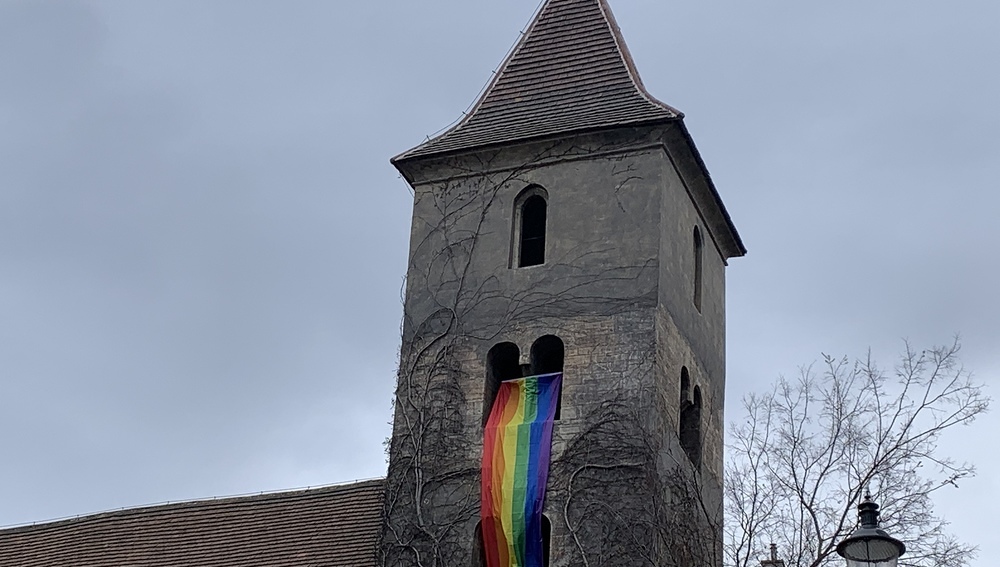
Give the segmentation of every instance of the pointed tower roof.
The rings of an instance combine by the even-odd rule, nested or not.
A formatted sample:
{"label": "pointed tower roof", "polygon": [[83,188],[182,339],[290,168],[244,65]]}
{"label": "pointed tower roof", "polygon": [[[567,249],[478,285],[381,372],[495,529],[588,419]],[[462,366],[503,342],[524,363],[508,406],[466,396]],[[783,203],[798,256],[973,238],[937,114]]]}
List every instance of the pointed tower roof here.
{"label": "pointed tower roof", "polygon": [[470,113],[454,127],[393,159],[397,161],[527,139],[592,129],[677,119],[683,116],[680,112],[650,96],[644,89],[606,0],[547,0]]}

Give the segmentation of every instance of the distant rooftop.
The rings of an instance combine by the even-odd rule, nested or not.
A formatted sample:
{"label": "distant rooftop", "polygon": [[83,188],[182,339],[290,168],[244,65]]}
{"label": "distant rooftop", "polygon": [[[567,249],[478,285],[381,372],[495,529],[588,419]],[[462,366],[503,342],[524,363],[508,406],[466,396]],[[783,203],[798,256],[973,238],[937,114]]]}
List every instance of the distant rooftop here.
{"label": "distant rooftop", "polygon": [[345,485],[242,497],[188,502],[122,510],[48,523],[0,530],[0,566],[7,567],[304,567],[363,567],[376,565],[376,544],[380,526],[384,481],[380,479]]}
{"label": "distant rooftop", "polygon": [[644,88],[606,0],[548,0],[544,5],[471,111],[460,123],[442,134],[396,157],[393,161],[465,150],[502,143],[594,129],[670,120],[683,117],[680,112],[650,96]]}

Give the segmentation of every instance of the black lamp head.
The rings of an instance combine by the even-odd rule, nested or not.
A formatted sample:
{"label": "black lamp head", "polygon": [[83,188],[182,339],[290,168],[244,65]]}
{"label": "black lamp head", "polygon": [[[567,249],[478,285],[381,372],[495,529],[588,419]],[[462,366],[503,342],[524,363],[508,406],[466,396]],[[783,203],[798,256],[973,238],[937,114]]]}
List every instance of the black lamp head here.
{"label": "black lamp head", "polygon": [[838,544],[837,553],[846,559],[848,567],[896,567],[898,558],[905,553],[905,545],[879,528],[879,506],[871,500],[870,495],[866,495],[865,500],[858,506],[860,527],[853,532],[850,536]]}

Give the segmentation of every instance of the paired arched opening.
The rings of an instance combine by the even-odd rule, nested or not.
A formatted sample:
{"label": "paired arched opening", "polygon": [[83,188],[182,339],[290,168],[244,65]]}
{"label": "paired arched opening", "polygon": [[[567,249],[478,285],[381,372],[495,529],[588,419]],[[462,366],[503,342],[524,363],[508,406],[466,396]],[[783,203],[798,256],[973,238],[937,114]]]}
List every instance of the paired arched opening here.
{"label": "paired arched opening", "polygon": [[693,301],[696,308],[700,313],[702,307],[703,269],[703,239],[699,228],[695,226],[693,234],[694,276],[694,286]]}
{"label": "paired arched opening", "polygon": [[[486,567],[486,551],[484,545],[482,530],[482,520],[476,524],[474,535],[472,556],[473,564],[477,567]],[[547,516],[543,514],[541,520],[541,528],[543,559],[542,566],[548,567],[550,563],[551,537],[551,523]]]}
{"label": "paired arched opening", "polygon": [[502,342],[493,346],[487,354],[485,387],[484,394],[484,404],[483,425],[485,426],[501,382],[518,378],[523,375],[520,363],[520,351],[516,344],[509,342]]}
{"label": "paired arched opening", "polygon": [[[483,424],[487,421],[501,383],[504,381],[524,377],[559,372],[563,371],[565,351],[563,341],[555,335],[545,335],[535,340],[529,351],[529,364],[520,365],[520,351],[516,344],[509,342],[498,343],[491,348],[487,354],[484,399]],[[559,420],[561,411],[561,390],[554,418]]]}
{"label": "paired arched opening", "polygon": [[701,420],[702,398],[700,386],[694,386],[692,391],[690,376],[686,367],[682,367],[680,385],[679,438],[681,447],[691,462],[696,468],[700,468],[702,448]]}
{"label": "paired arched opening", "polygon": [[[563,341],[555,335],[546,335],[539,338],[532,344],[530,353],[530,376],[554,373],[563,371],[565,354]],[[560,419],[561,409],[561,390],[555,412],[555,420]]]}
{"label": "paired arched opening", "polygon": [[543,264],[545,260],[547,217],[547,193],[541,186],[530,186],[520,193],[514,202],[514,228],[512,258],[511,266],[526,267]]}

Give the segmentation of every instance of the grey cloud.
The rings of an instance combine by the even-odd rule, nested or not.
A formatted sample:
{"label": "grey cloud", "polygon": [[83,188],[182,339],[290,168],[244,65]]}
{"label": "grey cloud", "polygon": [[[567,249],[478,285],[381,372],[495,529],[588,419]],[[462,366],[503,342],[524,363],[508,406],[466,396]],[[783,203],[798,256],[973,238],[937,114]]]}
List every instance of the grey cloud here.
{"label": "grey cloud", "polygon": [[[411,195],[386,160],[459,117],[502,59],[538,2],[238,2],[0,2],[0,305],[0,525],[142,503],[331,482],[380,474],[391,401]],[[987,380],[995,382],[998,308],[993,242],[997,242],[999,82],[989,70],[1000,54],[995,28],[1000,9],[996,2],[936,3],[612,2],[648,90],[681,110],[751,253],[729,266],[728,407],[734,419],[739,396],[826,353],[861,354],[869,346],[887,362],[904,336],[922,345],[964,333],[967,362]],[[970,510],[952,516],[958,529],[987,541],[965,518],[986,517],[966,495],[995,496],[993,459],[980,456],[982,479],[959,492]],[[986,419],[976,430],[987,435],[998,423]]]}

